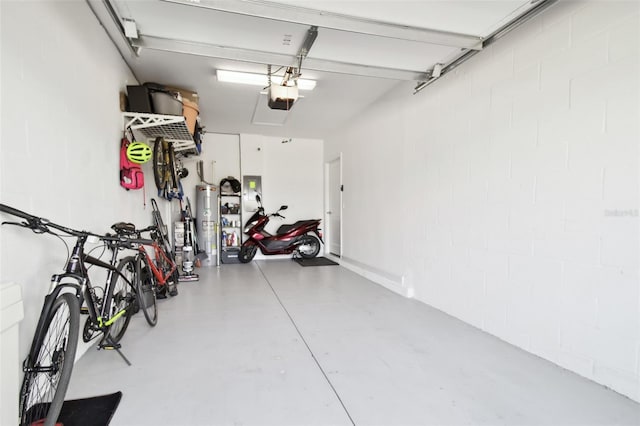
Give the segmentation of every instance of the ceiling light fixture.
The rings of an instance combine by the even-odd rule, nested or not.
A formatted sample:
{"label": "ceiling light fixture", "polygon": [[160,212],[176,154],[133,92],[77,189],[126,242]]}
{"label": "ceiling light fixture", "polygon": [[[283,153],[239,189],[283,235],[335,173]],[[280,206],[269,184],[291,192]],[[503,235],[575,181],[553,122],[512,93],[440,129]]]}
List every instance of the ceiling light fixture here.
{"label": "ceiling light fixture", "polygon": [[[223,82],[237,83],[260,86],[263,88],[269,86],[268,75],[260,74],[221,70],[216,70],[216,74],[218,81]],[[301,79],[297,79],[297,85],[299,90],[305,90],[310,91],[314,89],[316,85],[316,80]],[[273,75],[271,77],[273,83],[279,85],[282,81],[282,77]]]}

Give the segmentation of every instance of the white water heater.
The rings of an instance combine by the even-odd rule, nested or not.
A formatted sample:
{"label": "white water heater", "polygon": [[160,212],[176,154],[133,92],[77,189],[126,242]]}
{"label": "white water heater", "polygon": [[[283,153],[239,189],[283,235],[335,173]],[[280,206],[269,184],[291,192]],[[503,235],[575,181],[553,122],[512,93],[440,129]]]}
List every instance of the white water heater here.
{"label": "white water heater", "polygon": [[209,257],[201,262],[202,267],[219,266],[218,247],[219,242],[218,231],[218,222],[219,224],[217,202],[218,204],[218,190],[215,186],[206,184],[196,185],[196,207],[195,216],[198,244],[200,250],[204,250]]}

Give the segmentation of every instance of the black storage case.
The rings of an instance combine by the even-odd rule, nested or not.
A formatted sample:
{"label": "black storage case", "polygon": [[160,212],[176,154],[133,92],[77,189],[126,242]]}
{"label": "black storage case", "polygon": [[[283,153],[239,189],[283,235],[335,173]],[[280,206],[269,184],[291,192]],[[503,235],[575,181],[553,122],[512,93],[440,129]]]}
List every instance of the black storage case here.
{"label": "black storage case", "polygon": [[153,113],[150,92],[148,87],[141,85],[136,86],[127,86],[128,100],[128,112]]}
{"label": "black storage case", "polygon": [[221,252],[221,262],[224,264],[229,264],[240,263],[238,256],[240,251],[240,247],[224,247]]}

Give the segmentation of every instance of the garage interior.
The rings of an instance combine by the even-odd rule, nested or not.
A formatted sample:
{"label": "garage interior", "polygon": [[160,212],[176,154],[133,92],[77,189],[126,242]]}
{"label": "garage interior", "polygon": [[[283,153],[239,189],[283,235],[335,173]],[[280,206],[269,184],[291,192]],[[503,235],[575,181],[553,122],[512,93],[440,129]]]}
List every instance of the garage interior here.
{"label": "garage interior", "polygon": [[[640,424],[640,224],[639,219],[640,3],[636,1],[283,1],[1,1],[1,77],[0,202],[79,229],[107,232],[111,224],[124,220],[144,226],[150,222],[149,198],[157,198],[150,164],[144,164],[145,190],[125,191],[116,180],[124,120],[120,101],[128,86],[154,81],[198,93],[200,119],[205,131],[200,154],[181,160],[190,172],[182,181],[185,194],[194,201],[199,181],[219,182],[224,177],[262,176],[262,199],[267,213],[286,203],[286,223],[321,217],[325,241],[322,254],[340,266],[301,267],[286,256],[257,255],[253,263],[198,267],[199,281],[180,283],[180,296],[159,302],[159,326],[150,328],[136,315],[122,343],[130,368],[113,351],[98,351],[89,343],[80,348],[67,396],[79,398],[119,391],[124,394],[111,424],[382,425],[478,424]],[[59,241],[4,227],[0,227],[0,282],[2,286],[2,424],[15,424],[21,371],[51,275],[66,259]],[[270,66],[277,78],[290,66],[317,86],[302,91],[289,111],[269,109],[266,88],[220,81],[220,70],[266,75]],[[165,218],[178,219],[180,205],[160,199]],[[204,180],[196,172],[196,161],[204,163]],[[256,205],[247,199],[242,218]]]}

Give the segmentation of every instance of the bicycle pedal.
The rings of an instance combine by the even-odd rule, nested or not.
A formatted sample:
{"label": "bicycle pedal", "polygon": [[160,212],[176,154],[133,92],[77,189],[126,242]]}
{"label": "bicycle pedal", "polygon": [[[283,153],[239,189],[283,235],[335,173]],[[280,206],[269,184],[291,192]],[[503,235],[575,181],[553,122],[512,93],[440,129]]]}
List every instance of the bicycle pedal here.
{"label": "bicycle pedal", "polygon": [[99,346],[102,348],[100,349],[109,350],[117,350],[121,348],[121,345],[119,344],[106,344]]}

